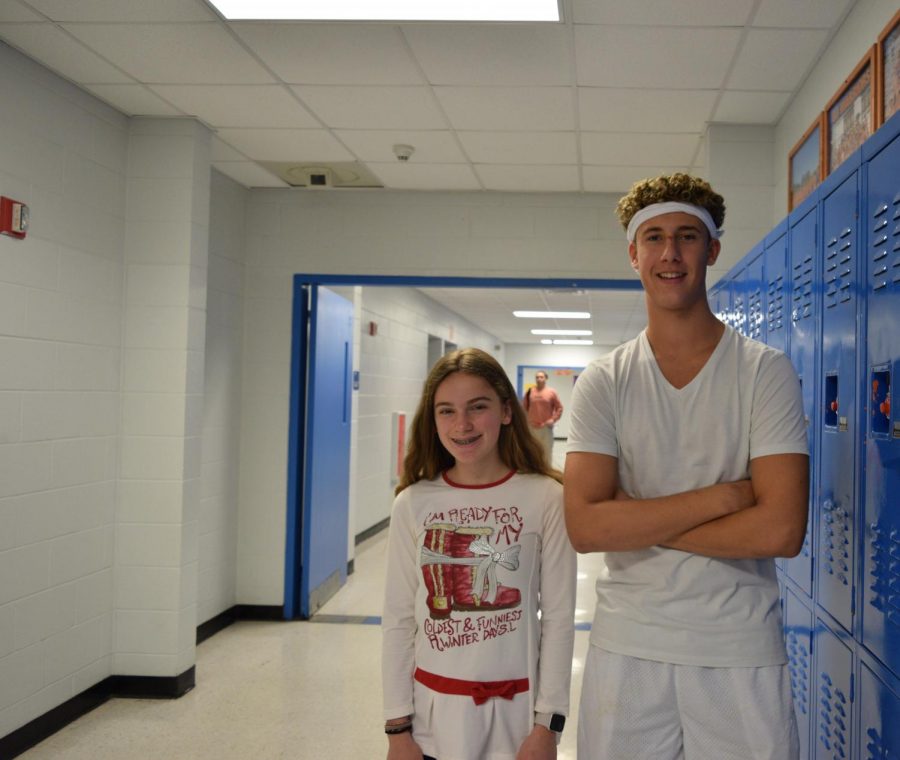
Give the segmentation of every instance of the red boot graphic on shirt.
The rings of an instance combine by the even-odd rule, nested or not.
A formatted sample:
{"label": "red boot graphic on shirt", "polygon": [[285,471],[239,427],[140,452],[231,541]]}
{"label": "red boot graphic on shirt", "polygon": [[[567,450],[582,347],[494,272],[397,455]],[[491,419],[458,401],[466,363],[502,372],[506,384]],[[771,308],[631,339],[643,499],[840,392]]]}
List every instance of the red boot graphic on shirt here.
{"label": "red boot graphic on shirt", "polygon": [[500,551],[487,540],[494,530],[489,527],[461,527],[445,524],[434,524],[427,529],[420,556],[420,560],[427,592],[427,602],[432,619],[446,617],[450,609],[462,611],[488,611],[512,608],[521,604],[521,594],[519,590],[499,583],[497,579],[497,565],[514,572],[518,567],[519,544]]}

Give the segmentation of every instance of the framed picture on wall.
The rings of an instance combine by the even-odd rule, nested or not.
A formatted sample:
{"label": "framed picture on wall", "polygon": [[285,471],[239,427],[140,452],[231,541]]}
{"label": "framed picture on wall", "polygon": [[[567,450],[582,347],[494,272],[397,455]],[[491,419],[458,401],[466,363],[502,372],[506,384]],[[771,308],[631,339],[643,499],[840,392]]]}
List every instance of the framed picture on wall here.
{"label": "framed picture on wall", "polygon": [[879,36],[875,51],[876,59],[875,65],[876,71],[876,114],[878,121],[876,126],[880,126],[900,109],[900,11],[898,11]]}
{"label": "framed picture on wall", "polygon": [[826,174],[835,169],[855,151],[874,131],[875,125],[874,80],[874,55],[875,45],[856,67],[827,106],[825,111],[826,117],[825,125],[827,133]]}
{"label": "framed picture on wall", "polygon": [[788,211],[792,210],[808,196],[817,186],[823,178],[823,129],[824,114],[820,114],[794,147],[789,154]]}

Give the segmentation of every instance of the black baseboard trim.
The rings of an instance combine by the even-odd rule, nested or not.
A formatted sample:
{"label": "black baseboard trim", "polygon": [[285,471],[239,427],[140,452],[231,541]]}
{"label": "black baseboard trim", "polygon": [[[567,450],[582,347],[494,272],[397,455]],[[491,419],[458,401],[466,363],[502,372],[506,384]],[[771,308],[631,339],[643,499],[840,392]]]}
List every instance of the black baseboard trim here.
{"label": "black baseboard trim", "polygon": [[89,712],[115,697],[138,698],[179,698],[195,686],[195,667],[191,668],[182,674],[172,677],[129,676],[119,675],[109,677],[5,736],[0,738],[0,759],[11,760]]}
{"label": "black baseboard trim", "polygon": [[196,633],[196,643],[198,645],[232,624],[237,620],[237,617],[234,606],[198,626]]}
{"label": "black baseboard trim", "polygon": [[217,633],[240,620],[277,621],[284,620],[284,606],[272,605],[235,605],[203,623],[197,627],[196,643],[199,644],[207,640]]}
{"label": "black baseboard trim", "polygon": [[369,538],[379,533],[390,525],[390,517],[387,517],[363,531],[355,536],[354,545],[358,545]]}
{"label": "black baseboard trim", "polygon": [[174,699],[182,696],[195,687],[196,681],[195,667],[193,666],[181,674],[173,677],[139,676],[110,676],[110,681],[111,697],[149,699]]}
{"label": "black baseboard trim", "polygon": [[354,573],[355,569],[355,559],[350,559],[347,564],[347,573],[348,577]]}
{"label": "black baseboard trim", "polygon": [[237,620],[277,621],[281,621],[285,620],[284,609],[283,605],[250,605],[240,604],[232,608],[236,612]]}

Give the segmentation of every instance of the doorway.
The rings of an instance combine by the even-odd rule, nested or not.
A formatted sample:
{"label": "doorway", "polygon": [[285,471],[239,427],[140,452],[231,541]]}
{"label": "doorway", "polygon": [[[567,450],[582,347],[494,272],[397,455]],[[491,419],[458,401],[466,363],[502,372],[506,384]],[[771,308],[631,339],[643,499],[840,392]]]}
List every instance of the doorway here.
{"label": "doorway", "polygon": [[[315,429],[311,422],[315,405],[305,381],[316,361],[315,346],[327,342],[330,338],[316,334],[317,326],[298,307],[298,293],[308,293],[301,298],[314,298],[319,288],[357,286],[372,287],[387,286],[500,289],[507,288],[560,290],[641,291],[639,281],[598,279],[574,280],[545,279],[330,275],[298,275],[294,277],[295,302],[292,347],[292,373],[289,428],[287,530],[285,566],[285,618],[292,619],[309,617],[344,582],[350,557],[347,549],[311,540],[309,533],[317,523],[337,524],[350,513],[349,499],[336,504],[335,499],[315,499],[316,481],[331,477],[328,471],[316,469],[309,454],[317,445]],[[315,586],[317,579],[311,576],[311,568],[318,568],[318,574],[325,573],[328,583],[326,587]],[[337,455],[349,458],[349,445]],[[326,560],[332,564],[332,568],[321,569]],[[315,593],[314,604],[310,605],[310,593]]]}

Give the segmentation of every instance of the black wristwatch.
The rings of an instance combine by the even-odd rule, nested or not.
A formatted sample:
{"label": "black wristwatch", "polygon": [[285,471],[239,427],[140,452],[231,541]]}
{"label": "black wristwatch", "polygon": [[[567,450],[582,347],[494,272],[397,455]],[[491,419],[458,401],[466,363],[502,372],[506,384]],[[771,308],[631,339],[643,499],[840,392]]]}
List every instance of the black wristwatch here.
{"label": "black wristwatch", "polygon": [[564,715],[553,713],[554,714],[534,712],[534,721],[535,725],[540,725],[557,734],[557,740],[564,728],[566,718]]}

